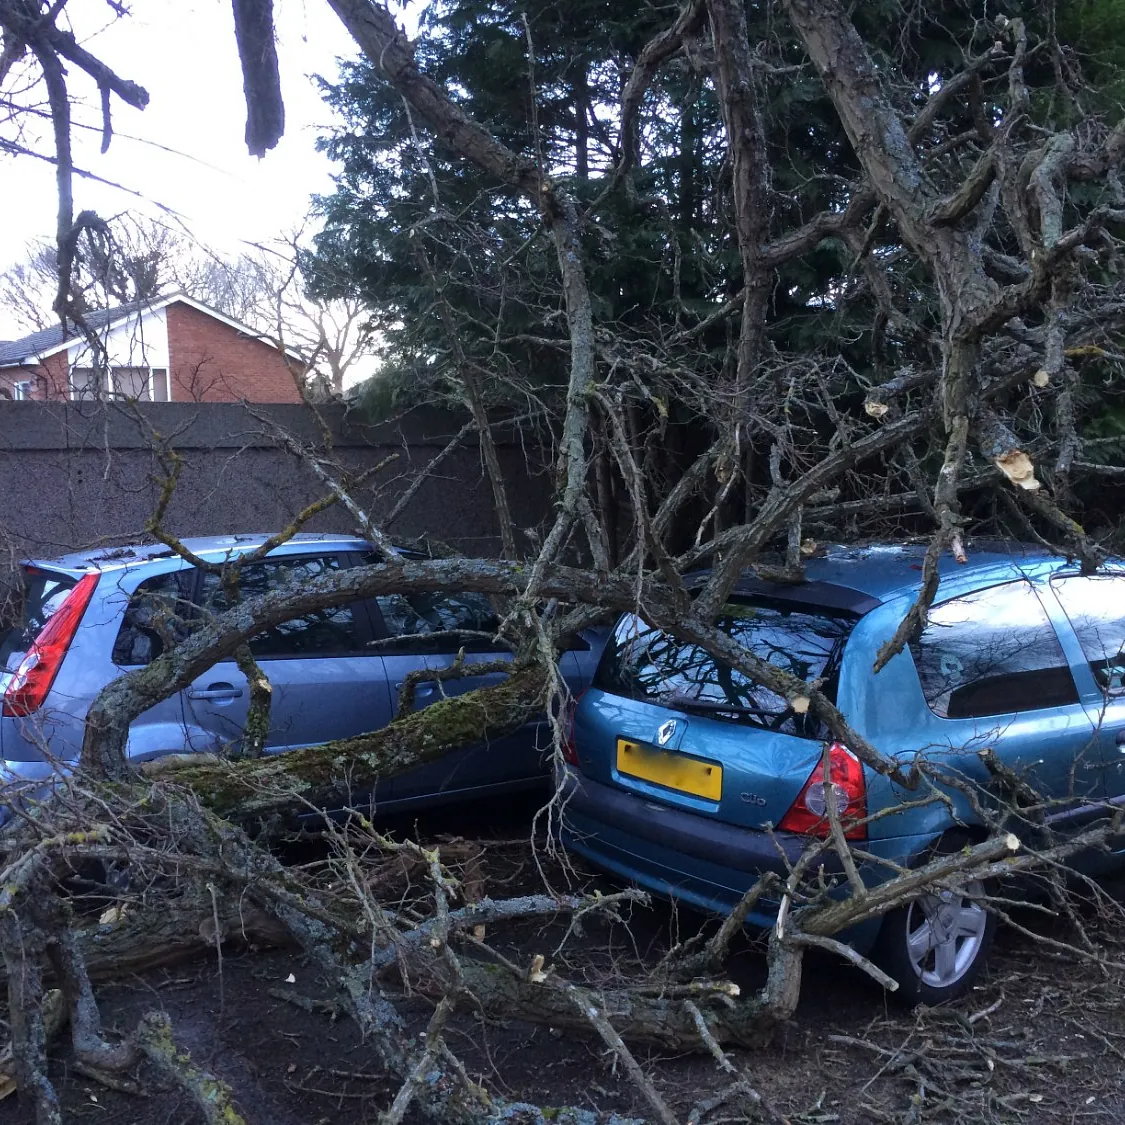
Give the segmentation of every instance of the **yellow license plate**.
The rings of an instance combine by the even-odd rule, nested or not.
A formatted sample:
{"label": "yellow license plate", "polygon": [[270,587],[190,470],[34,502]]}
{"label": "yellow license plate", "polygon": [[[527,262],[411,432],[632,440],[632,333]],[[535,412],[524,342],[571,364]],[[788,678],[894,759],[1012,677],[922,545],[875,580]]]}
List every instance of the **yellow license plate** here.
{"label": "yellow license plate", "polygon": [[722,785],[722,766],[624,739],[617,741],[617,768],[620,773],[661,785],[680,792],[715,801],[721,799]]}

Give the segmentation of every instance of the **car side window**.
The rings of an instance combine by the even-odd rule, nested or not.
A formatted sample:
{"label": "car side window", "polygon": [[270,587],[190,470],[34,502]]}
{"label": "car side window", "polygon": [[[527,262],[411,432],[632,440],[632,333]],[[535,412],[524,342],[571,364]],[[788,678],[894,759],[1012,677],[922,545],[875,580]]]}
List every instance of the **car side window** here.
{"label": "car side window", "polygon": [[112,661],[119,666],[146,665],[186,637],[191,630],[194,607],[186,600],[194,573],[189,569],[155,576],[141,583],[130,598],[113,648]]}
{"label": "car side window", "polygon": [[1032,711],[1077,703],[1078,691],[1055,631],[1031,585],[1022,580],[968,594],[931,607],[923,634],[910,645],[929,707],[941,718],[972,718]]}
{"label": "car side window", "polygon": [[[274,626],[251,638],[250,647],[255,658],[272,658],[345,654],[361,650],[356,605],[345,604],[311,612]],[[244,566],[240,575],[240,593],[243,600],[277,590],[298,588],[310,580],[341,569],[343,561],[337,556],[325,556],[269,559]],[[229,608],[229,601],[217,575],[203,574],[201,604],[205,614],[218,614]]]}
{"label": "car side window", "polygon": [[1107,695],[1125,695],[1125,576],[1095,575],[1087,577],[1078,576],[1053,580],[1052,586],[1076,634],[1098,684]]}
{"label": "car side window", "polygon": [[375,600],[381,614],[389,642],[379,646],[390,651],[433,652],[453,651],[463,646],[471,650],[495,648],[490,639],[499,629],[499,620],[486,595],[465,591],[455,595],[432,593],[390,594],[376,596]]}

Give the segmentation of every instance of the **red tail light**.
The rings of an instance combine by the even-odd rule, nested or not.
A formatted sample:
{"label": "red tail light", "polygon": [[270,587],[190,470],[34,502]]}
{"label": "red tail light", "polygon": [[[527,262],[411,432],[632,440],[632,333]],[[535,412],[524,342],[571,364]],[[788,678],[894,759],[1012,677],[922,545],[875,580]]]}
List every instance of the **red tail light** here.
{"label": "red tail light", "polygon": [[818,837],[827,837],[830,832],[826,789],[828,783],[834,787],[836,808],[847,839],[866,839],[866,827],[858,822],[866,817],[866,788],[862,763],[842,743],[834,742],[828,746],[829,777],[825,777],[823,759],[818,763],[796,799],[778,825],[779,830]]}
{"label": "red tail light", "polygon": [[575,714],[583,693],[569,702],[565,719],[566,731],[562,746],[562,757],[568,764],[576,767],[580,765],[575,740]]}
{"label": "red tail light", "polygon": [[99,575],[91,572],[80,579],[34,640],[17,669],[13,673],[3,697],[2,714],[11,717],[22,717],[32,714],[43,705],[98,582]]}

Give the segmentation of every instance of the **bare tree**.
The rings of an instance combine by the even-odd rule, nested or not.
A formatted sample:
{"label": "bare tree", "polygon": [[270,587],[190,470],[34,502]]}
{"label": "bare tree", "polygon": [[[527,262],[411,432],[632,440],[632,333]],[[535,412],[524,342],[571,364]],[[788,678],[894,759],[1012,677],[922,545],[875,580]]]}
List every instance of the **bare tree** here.
{"label": "bare tree", "polygon": [[228,259],[212,252],[183,260],[177,272],[179,286],[190,295],[255,328],[277,344],[303,356],[310,370],[309,380],[318,380],[321,399],[340,396],[353,373],[371,374],[375,344],[369,324],[370,313],[358,297],[317,298],[310,293],[302,266],[303,236],[301,231]]}
{"label": "bare tree", "polygon": [[25,332],[30,333],[47,328],[56,319],[51,309],[51,300],[57,289],[57,265],[54,245],[46,242],[35,242],[27,246],[25,260],[14,264],[0,276],[0,297],[9,315]]}
{"label": "bare tree", "polygon": [[[120,305],[150,302],[175,285],[183,261],[196,251],[184,232],[135,214],[127,213],[85,226],[75,244],[68,286],[68,302],[76,314]],[[0,298],[13,317],[30,332],[48,327],[58,319],[52,308],[59,282],[56,245],[43,239],[28,243],[24,259],[0,274]]]}

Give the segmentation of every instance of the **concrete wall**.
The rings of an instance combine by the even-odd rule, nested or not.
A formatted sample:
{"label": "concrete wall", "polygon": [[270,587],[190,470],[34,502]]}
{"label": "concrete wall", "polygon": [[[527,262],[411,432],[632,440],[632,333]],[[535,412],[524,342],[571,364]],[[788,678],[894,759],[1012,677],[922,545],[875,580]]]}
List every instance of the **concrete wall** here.
{"label": "concrete wall", "polygon": [[[157,500],[159,467],[149,432],[165,434],[186,462],[166,523],[178,535],[275,531],[323,491],[299,459],[280,448],[265,419],[313,446],[319,435],[309,411],[299,406],[173,403],[115,404],[0,401],[0,553],[49,557],[94,544],[137,541]],[[373,466],[394,454],[396,459],[359,490],[359,499],[377,519],[390,511],[396,499],[466,419],[434,410],[413,411],[397,422],[368,426],[336,405],[323,408],[340,460],[355,472]],[[423,486],[390,533],[402,537],[432,536],[471,554],[494,553],[498,542],[491,492],[483,473],[476,436],[470,436]],[[499,435],[499,452],[508,482],[514,517],[520,527],[540,526],[549,507],[549,479],[541,465],[528,464],[527,446],[514,435]],[[349,531],[355,526],[345,511],[336,507],[316,517],[307,529]]]}

